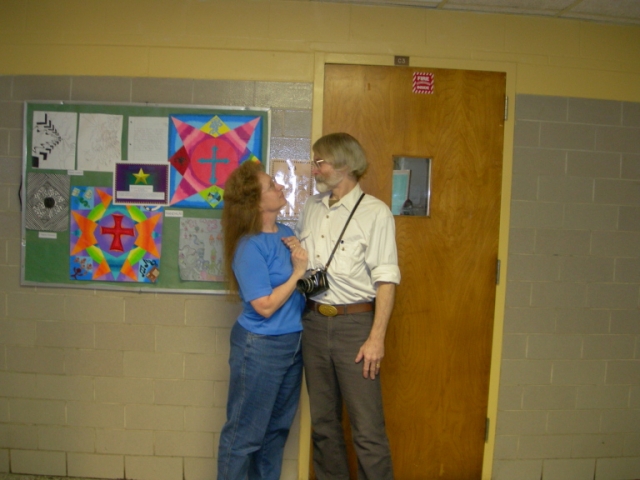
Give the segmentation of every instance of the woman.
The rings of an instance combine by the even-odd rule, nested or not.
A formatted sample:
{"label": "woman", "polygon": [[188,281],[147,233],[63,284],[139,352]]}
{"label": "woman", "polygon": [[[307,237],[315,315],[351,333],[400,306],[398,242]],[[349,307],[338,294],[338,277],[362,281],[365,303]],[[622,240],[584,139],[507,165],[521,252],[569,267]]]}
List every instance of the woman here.
{"label": "woman", "polygon": [[230,382],[227,409],[227,421],[221,433],[218,457],[218,480],[239,480],[250,479],[279,480],[284,447],[298,404],[302,371],[301,342],[301,315],[305,306],[304,296],[296,290],[296,282],[304,275],[307,264],[307,252],[300,247],[287,248],[281,239],[293,235],[291,228],[276,222],[277,214],[286,204],[282,186],[274,182],[261,168],[260,164],[247,161],[232,173],[225,184],[223,218],[225,267],[230,291],[239,293],[243,309],[231,331]]}

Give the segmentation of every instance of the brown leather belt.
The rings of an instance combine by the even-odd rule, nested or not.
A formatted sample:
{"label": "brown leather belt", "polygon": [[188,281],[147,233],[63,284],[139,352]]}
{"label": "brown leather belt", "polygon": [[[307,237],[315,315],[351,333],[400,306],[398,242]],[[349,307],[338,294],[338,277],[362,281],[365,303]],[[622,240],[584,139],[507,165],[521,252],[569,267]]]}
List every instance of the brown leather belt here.
{"label": "brown leather belt", "polygon": [[321,314],[322,315],[329,317],[340,315],[362,313],[372,311],[374,310],[374,302],[347,304],[336,305],[322,304],[311,300],[307,300],[306,305],[308,309]]}

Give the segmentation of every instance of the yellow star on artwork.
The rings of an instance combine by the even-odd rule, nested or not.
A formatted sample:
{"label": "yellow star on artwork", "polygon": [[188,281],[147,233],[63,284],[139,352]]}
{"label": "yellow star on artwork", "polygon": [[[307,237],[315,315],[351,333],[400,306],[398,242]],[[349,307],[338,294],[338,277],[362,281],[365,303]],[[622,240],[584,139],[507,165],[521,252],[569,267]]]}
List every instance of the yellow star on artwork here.
{"label": "yellow star on artwork", "polygon": [[133,172],[133,175],[136,179],[135,184],[142,183],[147,184],[146,178],[150,176],[150,174],[146,174],[144,173],[142,168],[141,167],[139,171],[137,174]]}

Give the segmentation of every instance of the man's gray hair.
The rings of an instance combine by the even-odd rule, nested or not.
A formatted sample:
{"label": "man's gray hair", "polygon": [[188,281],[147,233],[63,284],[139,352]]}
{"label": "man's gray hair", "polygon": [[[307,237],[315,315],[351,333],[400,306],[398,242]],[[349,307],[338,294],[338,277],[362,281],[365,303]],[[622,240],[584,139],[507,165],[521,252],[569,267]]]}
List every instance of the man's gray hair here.
{"label": "man's gray hair", "polygon": [[326,135],[318,139],[313,146],[313,150],[317,156],[321,158],[331,165],[337,170],[347,167],[347,173],[353,175],[358,181],[366,171],[368,165],[366,155],[361,145],[354,137],[347,133],[341,132]]}

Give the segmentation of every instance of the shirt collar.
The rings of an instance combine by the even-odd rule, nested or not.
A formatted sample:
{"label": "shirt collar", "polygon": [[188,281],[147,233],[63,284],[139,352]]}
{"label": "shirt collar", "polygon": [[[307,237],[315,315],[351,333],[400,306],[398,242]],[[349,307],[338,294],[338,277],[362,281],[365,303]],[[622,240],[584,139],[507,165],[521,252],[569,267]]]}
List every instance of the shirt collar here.
{"label": "shirt collar", "polygon": [[[339,201],[334,207],[344,207],[350,212],[353,208],[362,194],[363,192],[358,182],[354,188]],[[318,198],[319,202],[323,203],[328,209],[329,205],[330,192],[327,192]]]}

